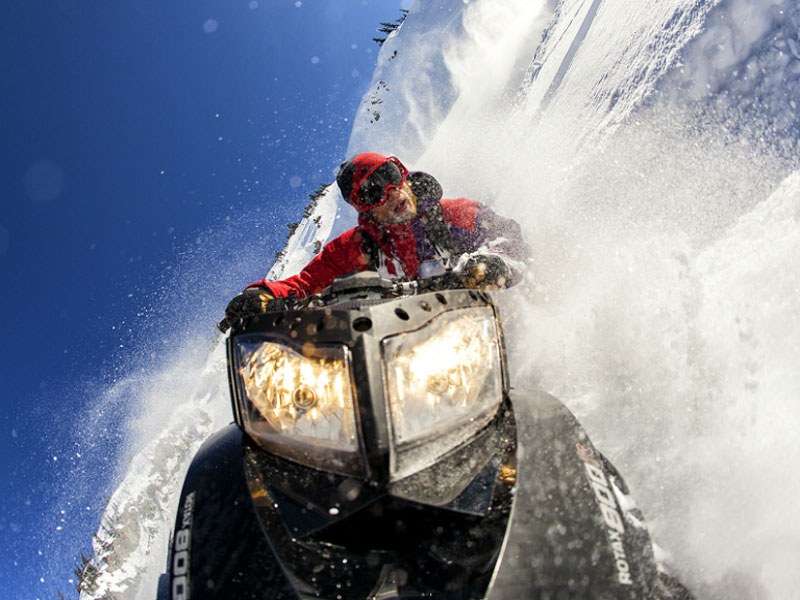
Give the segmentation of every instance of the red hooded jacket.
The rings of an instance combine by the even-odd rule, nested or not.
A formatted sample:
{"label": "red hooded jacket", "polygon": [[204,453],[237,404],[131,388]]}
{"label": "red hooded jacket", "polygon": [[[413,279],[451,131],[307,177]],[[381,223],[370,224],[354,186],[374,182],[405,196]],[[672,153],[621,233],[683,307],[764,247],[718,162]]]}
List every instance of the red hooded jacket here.
{"label": "red hooded jacket", "polygon": [[[331,284],[335,278],[350,273],[367,269],[368,260],[364,242],[364,232],[377,242],[382,252],[380,272],[387,277],[417,277],[421,262],[438,258],[437,251],[428,239],[423,226],[422,218],[435,200],[420,199],[417,217],[407,224],[379,224],[369,218],[368,213],[359,213],[359,224],[331,241],[296,275],[277,281],[262,280],[250,285],[265,285],[275,297],[291,295],[303,297],[316,293]],[[515,221],[499,216],[487,207],[473,200],[460,198],[440,200],[443,218],[449,230],[455,246],[465,252],[490,252],[512,259],[510,266],[514,272],[514,261],[526,261],[530,250],[522,238],[520,228]]]}

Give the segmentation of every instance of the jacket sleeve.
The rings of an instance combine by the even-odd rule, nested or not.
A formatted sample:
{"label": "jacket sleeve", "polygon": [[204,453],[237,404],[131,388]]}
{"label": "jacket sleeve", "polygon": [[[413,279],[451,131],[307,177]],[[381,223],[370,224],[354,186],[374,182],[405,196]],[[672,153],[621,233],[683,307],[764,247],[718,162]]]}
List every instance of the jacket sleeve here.
{"label": "jacket sleeve", "polygon": [[441,200],[445,220],[449,223],[455,245],[466,253],[492,253],[502,256],[511,271],[513,284],[519,282],[527,271],[531,253],[529,245],[524,240],[520,226],[515,220],[501,216],[488,207],[476,201],[462,198]]}
{"label": "jacket sleeve", "polygon": [[321,251],[296,275],[281,280],[271,281],[263,279],[248,286],[265,285],[275,297],[284,297],[290,295],[295,295],[302,298],[316,293],[331,284],[336,277],[356,271],[361,271],[367,267],[362,248],[360,232],[356,229],[352,229],[325,245]]}

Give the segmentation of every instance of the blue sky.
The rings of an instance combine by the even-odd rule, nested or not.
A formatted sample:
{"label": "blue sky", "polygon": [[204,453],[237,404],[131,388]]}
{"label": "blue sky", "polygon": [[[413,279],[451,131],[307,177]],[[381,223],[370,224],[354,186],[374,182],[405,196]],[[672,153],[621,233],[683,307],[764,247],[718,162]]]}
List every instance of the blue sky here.
{"label": "blue sky", "polygon": [[[146,353],[148,334],[182,329],[181,315],[197,315],[194,304],[205,306],[205,314],[218,314],[233,289],[265,274],[286,236],[285,223],[298,220],[311,192],[332,177],[345,152],[353,115],[369,84],[379,47],[372,41],[380,22],[398,19],[408,0],[196,0],[176,3],[85,0],[16,0],[0,18],[1,132],[4,159],[0,168],[0,302],[6,328],[0,346],[2,417],[0,448],[3,488],[0,531],[5,547],[0,568],[0,593],[3,598],[56,598],[56,588],[68,594],[72,567],[81,550],[87,553],[105,496],[113,492],[102,464],[113,455],[125,419],[108,416],[93,445],[75,436],[81,422],[101,395],[135,363],[129,353]],[[251,273],[250,263],[231,269],[238,246],[263,256],[263,269]]]}

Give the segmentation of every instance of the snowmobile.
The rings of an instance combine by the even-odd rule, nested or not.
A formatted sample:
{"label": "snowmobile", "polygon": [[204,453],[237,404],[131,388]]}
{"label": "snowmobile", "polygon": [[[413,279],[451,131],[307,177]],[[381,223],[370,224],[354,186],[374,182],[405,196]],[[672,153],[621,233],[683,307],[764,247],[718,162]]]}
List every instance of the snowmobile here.
{"label": "snowmobile", "polygon": [[362,598],[497,599],[542,598],[692,598],[686,588],[659,568],[645,524],[617,470],[596,450],[578,421],[560,401],[543,392],[510,385],[500,314],[489,292],[463,289],[452,273],[424,280],[388,280],[371,271],[336,279],[330,287],[307,299],[290,298],[271,300],[266,312],[238,322],[227,339],[228,367],[234,422],[207,440],[194,458],[183,484],[165,574],[160,577],[158,600]]}

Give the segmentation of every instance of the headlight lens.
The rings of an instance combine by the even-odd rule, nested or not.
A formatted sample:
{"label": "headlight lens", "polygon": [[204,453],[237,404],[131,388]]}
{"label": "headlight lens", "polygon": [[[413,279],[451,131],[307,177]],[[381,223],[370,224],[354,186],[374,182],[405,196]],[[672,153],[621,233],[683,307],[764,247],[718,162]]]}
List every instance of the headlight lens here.
{"label": "headlight lens", "polygon": [[[382,343],[384,370],[394,438],[399,454],[403,447],[433,435],[441,439],[441,443],[430,444],[435,456],[421,457],[422,462],[430,462],[488,423],[502,399],[502,373],[498,334],[492,309],[488,307],[476,307],[446,312],[419,330],[386,338]],[[395,460],[395,475],[414,471],[422,465],[401,464],[402,460]],[[458,429],[458,436],[445,435]]]}
{"label": "headlight lens", "polygon": [[286,346],[261,339],[243,339],[236,341],[237,371],[245,397],[240,409],[245,430],[258,441],[274,441],[281,445],[310,446],[356,453],[359,447],[354,410],[349,353],[345,346],[313,349],[313,356],[306,356]]}

